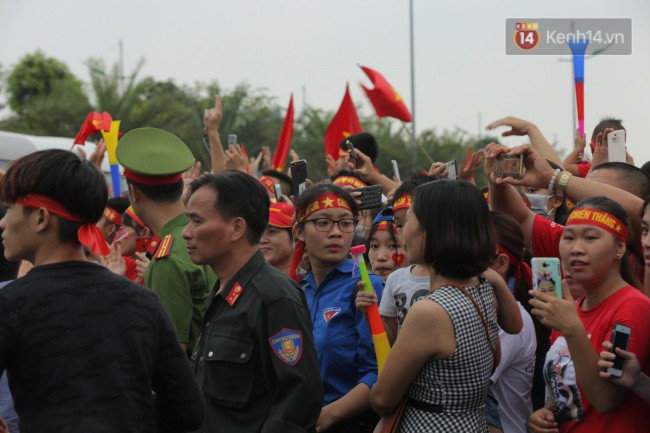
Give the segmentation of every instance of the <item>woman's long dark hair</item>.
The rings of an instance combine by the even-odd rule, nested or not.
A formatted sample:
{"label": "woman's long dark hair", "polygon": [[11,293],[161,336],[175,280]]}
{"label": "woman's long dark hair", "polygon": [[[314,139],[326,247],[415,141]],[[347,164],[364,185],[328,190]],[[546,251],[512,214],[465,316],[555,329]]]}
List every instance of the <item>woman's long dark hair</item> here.
{"label": "woman's long dark hair", "polygon": [[605,197],[590,197],[579,202],[574,209],[587,208],[598,210],[609,213],[621,221],[625,226],[630,234],[626,246],[626,250],[621,261],[620,275],[628,284],[637,288],[643,291],[643,285],[634,274],[630,265],[630,255],[634,242],[629,241],[633,236],[630,227],[630,220],[626,211],[617,202]]}

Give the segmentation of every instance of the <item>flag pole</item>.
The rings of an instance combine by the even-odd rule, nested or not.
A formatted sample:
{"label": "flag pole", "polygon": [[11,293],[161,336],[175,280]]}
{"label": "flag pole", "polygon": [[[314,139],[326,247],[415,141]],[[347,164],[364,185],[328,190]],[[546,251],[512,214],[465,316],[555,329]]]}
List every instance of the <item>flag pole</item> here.
{"label": "flag pole", "polygon": [[420,150],[429,160],[430,163],[433,163],[435,161],[433,159],[415,137],[412,133],[410,129],[408,128],[404,122],[401,122],[402,127],[405,132],[406,132],[410,139]]}
{"label": "flag pole", "polygon": [[413,17],[413,0],[409,0],[410,22],[410,59],[411,91],[411,109],[412,121],[411,125],[412,129],[412,135],[415,136],[416,134],[416,122],[415,99],[415,83],[414,60],[414,40]]}

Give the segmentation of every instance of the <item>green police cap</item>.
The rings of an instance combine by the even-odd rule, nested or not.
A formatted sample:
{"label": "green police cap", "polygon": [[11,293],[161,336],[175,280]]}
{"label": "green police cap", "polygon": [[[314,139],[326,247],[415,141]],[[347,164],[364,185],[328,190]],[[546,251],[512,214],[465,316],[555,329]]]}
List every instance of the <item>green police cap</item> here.
{"label": "green police cap", "polygon": [[185,143],[175,135],[157,128],[146,127],[132,130],[127,133],[119,140],[116,152],[117,161],[125,168],[124,173],[125,177],[136,182],[151,185],[174,183],[180,179],[183,172],[187,171],[194,163],[194,156]]}

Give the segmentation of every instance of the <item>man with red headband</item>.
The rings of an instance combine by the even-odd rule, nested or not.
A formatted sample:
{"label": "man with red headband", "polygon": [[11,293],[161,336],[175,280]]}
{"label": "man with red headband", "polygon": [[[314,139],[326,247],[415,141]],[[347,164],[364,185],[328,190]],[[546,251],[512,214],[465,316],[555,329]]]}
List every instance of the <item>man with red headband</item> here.
{"label": "man with red headband", "polygon": [[122,197],[117,197],[113,198],[109,198],[107,205],[100,220],[96,224],[103,233],[106,240],[109,244],[112,244],[119,229],[122,224],[122,215],[129,206],[129,202],[128,198]]}
{"label": "man with red headband", "polygon": [[0,293],[0,374],[7,369],[21,432],[118,432],[133,431],[154,433],[157,426],[164,426],[166,431],[187,431],[198,427],[203,419],[203,407],[200,392],[168,316],[157,297],[149,291],[99,265],[85,261],[84,246],[96,254],[106,254],[108,247],[96,223],[105,209],[108,189],[104,178],[91,164],[64,150],[47,150],[30,154],[13,162],[0,183],[0,199],[8,205],[8,212],[0,222],[6,259],[30,261],[35,266],[27,275],[8,284]]}
{"label": "man with red headband", "polygon": [[145,286],[151,288],[160,298],[171,318],[181,342],[190,354],[200,332],[202,319],[205,312],[205,301],[216,278],[208,267],[194,265],[189,257],[186,243],[180,235],[189,221],[181,198],[183,187],[182,173],[194,165],[194,157],[186,144],[173,134],[156,128],[140,128],[128,132],[119,141],[116,153],[119,162],[123,167],[134,212],[154,233],[160,240],[159,245],[151,260],[145,279]]}

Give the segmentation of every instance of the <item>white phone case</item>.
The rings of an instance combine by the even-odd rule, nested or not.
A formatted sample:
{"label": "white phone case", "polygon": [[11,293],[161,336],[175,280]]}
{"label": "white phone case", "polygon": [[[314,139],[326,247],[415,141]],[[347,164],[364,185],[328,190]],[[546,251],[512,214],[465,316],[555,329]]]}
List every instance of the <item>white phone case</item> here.
{"label": "white phone case", "polygon": [[625,130],[618,130],[612,132],[608,134],[607,138],[608,148],[608,156],[609,162],[626,162],[626,137]]}

